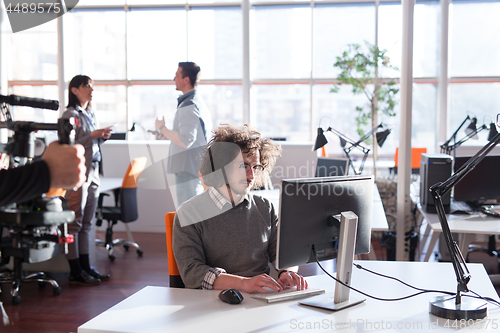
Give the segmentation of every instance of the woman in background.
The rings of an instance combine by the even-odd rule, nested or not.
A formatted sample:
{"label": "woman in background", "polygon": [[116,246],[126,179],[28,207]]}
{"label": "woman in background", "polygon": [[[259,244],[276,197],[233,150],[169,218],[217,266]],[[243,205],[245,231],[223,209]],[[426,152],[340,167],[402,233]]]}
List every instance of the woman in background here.
{"label": "woman in background", "polygon": [[76,130],[75,142],[84,145],[87,171],[85,183],[75,191],[68,191],[66,197],[70,209],[75,212],[75,221],[68,225],[68,233],[74,235],[74,242],[68,244],[68,252],[67,257],[70,267],[70,273],[69,278],[70,284],[91,285],[97,285],[103,280],[109,280],[110,276],[102,274],[90,267],[89,252],[90,246],[94,246],[94,240],[90,236],[92,220],[94,216],[99,192],[99,174],[102,173],[100,144],[111,136],[111,127],[98,129],[95,115],[91,108],[91,104],[93,88],[93,82],[88,76],[78,75],[69,82],[69,103],[61,118],[77,118],[79,125]]}

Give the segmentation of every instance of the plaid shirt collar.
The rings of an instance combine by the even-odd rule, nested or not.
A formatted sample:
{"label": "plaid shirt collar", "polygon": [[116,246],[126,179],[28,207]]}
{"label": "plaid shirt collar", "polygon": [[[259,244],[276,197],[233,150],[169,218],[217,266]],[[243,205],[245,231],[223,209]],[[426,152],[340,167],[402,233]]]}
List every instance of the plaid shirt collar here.
{"label": "plaid shirt collar", "polygon": [[[218,190],[213,187],[208,188],[208,193],[211,198],[217,207],[222,210],[226,204],[232,206],[231,202],[222,195]],[[235,203],[235,206],[246,200],[248,201],[248,195],[243,196],[240,201]]]}

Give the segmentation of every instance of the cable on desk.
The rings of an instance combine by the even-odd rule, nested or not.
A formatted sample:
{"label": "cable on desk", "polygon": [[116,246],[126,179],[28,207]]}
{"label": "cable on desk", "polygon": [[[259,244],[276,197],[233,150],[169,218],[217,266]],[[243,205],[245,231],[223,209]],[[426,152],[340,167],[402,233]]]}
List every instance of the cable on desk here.
{"label": "cable on desk", "polygon": [[[392,279],[405,285],[409,287],[419,291],[420,292],[409,295],[397,298],[382,298],[370,295],[359,290],[351,286],[344,283],[336,278],[324,269],[317,258],[315,249],[313,244],[312,249],[313,255],[316,262],[323,272],[331,278],[342,285],[365,296],[376,300],[383,301],[398,301],[411,298],[422,294],[429,293],[437,293],[446,294],[452,296],[456,295],[456,293],[447,291],[435,290],[429,290],[416,287],[409,284],[397,278],[375,272],[365,268],[360,265],[355,263],[353,264],[356,268],[364,270],[368,272],[385,278]],[[461,295],[464,297],[468,297],[482,299],[486,301],[494,304],[500,307],[500,302],[497,301],[489,297],[483,297],[472,291],[469,291],[477,296],[467,295]]]}
{"label": "cable on desk", "polygon": [[497,301],[492,298],[488,297],[484,297],[471,290],[468,290],[475,295],[477,296],[473,297],[475,296],[464,295],[462,296],[477,298],[477,299],[481,299],[494,304],[500,307],[500,302]]}
{"label": "cable on desk", "polygon": [[[354,266],[359,269],[364,270],[368,272],[385,278],[392,279],[403,284],[404,285],[419,291],[431,292],[442,293],[452,295],[456,295],[456,293],[452,292],[443,291],[437,290],[429,290],[416,287],[409,284],[397,278],[379,273],[368,269],[356,263],[353,263]],[[492,298],[488,297],[484,297],[471,290],[468,290],[476,296],[468,295],[461,295],[464,297],[469,297],[473,298],[482,299],[486,301],[494,304],[500,307],[500,302],[497,301]]]}
{"label": "cable on desk", "polygon": [[[423,291],[410,295],[398,298],[382,298],[370,295],[363,292],[353,287],[348,285],[341,281],[337,279],[324,269],[321,265],[317,259],[316,255],[314,254],[315,259],[319,267],[331,278],[342,285],[350,289],[359,293],[360,294],[373,299],[381,301],[398,301],[406,299],[422,294],[429,292],[430,291]],[[454,293],[448,293],[451,295]]]}

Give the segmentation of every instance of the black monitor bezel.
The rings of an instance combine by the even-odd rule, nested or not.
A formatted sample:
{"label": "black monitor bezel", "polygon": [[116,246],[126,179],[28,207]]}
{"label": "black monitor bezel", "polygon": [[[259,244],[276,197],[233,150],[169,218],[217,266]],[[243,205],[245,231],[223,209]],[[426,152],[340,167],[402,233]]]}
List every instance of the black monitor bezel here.
{"label": "black monitor bezel", "polygon": [[[322,157],[318,157],[317,160],[315,173],[315,177],[324,177],[343,176],[347,175],[349,170],[349,159],[345,158],[338,158]],[[320,168],[324,166],[331,168],[332,167],[338,167],[339,162],[341,162],[344,164],[339,167],[344,167],[344,174],[331,175],[331,174],[324,176],[319,174]]]}
{"label": "black monitor bezel", "polygon": [[[276,266],[280,269],[315,262],[311,249],[314,242],[316,252],[323,250],[321,246],[331,247],[326,254],[319,255],[318,260],[326,260],[336,258],[338,252],[332,252],[331,248],[334,238],[338,236],[340,229],[340,222],[336,220],[330,220],[331,226],[321,225],[326,222],[322,219],[331,214],[339,214],[344,211],[354,211],[359,217],[357,233],[355,254],[361,254],[370,252],[372,215],[373,211],[373,194],[374,180],[373,176],[346,176],[311,178],[285,179],[281,182],[279,215]],[[349,196],[341,197],[343,201],[332,204],[328,201],[333,195],[325,195],[302,209],[323,209],[322,217],[316,216],[312,222],[308,218],[309,224],[301,223],[304,212],[296,209],[304,199],[297,196],[293,201],[287,191],[290,190],[289,186],[298,186],[302,184],[341,184],[353,186],[362,181],[362,186],[366,187],[363,191],[363,195],[357,195],[357,199],[345,206],[340,207]],[[311,234],[316,227],[315,236]],[[291,202],[284,205],[285,200]],[[355,207],[357,203],[362,208]],[[288,208],[289,203],[291,208]]]}

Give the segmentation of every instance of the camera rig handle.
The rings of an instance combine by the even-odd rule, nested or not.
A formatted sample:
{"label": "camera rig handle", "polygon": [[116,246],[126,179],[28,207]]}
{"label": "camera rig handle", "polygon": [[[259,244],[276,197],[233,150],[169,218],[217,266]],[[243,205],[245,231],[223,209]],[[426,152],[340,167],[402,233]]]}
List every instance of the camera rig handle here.
{"label": "camera rig handle", "polygon": [[25,106],[36,108],[48,109],[53,110],[58,110],[59,106],[59,102],[56,100],[52,100],[37,98],[26,97],[14,95],[4,96],[6,95],[0,95],[0,103],[4,103],[12,105]]}
{"label": "camera rig handle", "polygon": [[60,143],[73,145],[75,141],[75,132],[76,126],[74,117],[69,119],[59,119],[57,123],[54,124],[50,123],[41,123],[22,121],[10,122],[0,122],[0,128],[7,128],[15,132],[14,133],[12,141],[6,144],[4,150],[7,153],[12,156],[32,158],[34,157],[34,137],[33,132],[41,130],[52,130],[58,132],[58,138]]}
{"label": "camera rig handle", "polygon": [[15,95],[4,96],[0,94],[0,107],[6,121],[0,123],[0,128],[7,128],[14,131],[13,140],[4,146],[3,151],[12,156],[34,158],[34,139],[33,132],[40,130],[54,130],[58,132],[58,139],[61,144],[74,144],[75,132],[75,119],[59,119],[57,123],[58,124],[29,122],[25,121],[13,121],[9,110],[8,105],[15,105],[46,109],[57,110],[59,106],[59,102],[55,100],[51,100],[35,98],[23,97]]}

